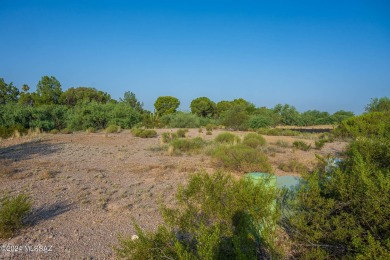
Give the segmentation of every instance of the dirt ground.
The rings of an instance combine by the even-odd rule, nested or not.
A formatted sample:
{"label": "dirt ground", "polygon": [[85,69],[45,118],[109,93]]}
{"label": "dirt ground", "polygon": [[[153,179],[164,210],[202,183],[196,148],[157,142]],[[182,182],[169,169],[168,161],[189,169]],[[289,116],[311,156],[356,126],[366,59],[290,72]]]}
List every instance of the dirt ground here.
{"label": "dirt ground", "polygon": [[[201,170],[211,172],[215,170],[211,158],[203,153],[189,155],[171,156],[161,148],[161,133],[176,130],[172,129],[160,129],[158,138],[143,139],[135,137],[127,130],[117,134],[93,133],[56,134],[58,135],[43,134],[33,137],[22,137],[0,141],[0,194],[7,192],[13,195],[22,192],[29,194],[33,201],[33,211],[26,220],[29,225],[13,238],[0,240],[0,258],[33,259],[105,259],[116,258],[113,248],[118,242],[118,234],[133,235],[132,217],[144,230],[155,230],[160,222],[159,207],[160,203],[171,205],[176,201],[174,196],[178,184],[184,184],[191,173]],[[268,144],[267,153],[277,175],[300,175],[297,173],[285,172],[277,168],[280,163],[296,160],[312,168],[316,161],[314,153],[338,155],[345,147],[346,143],[340,142],[327,143],[320,151],[312,149],[306,152],[274,144],[280,140],[291,144],[297,137],[264,136]],[[188,137],[202,136],[205,140],[211,140],[223,130],[214,130],[212,135],[199,134],[197,129],[190,129]],[[19,252],[7,253],[3,246],[20,246],[24,248]],[[302,140],[314,146],[314,140],[308,137]],[[41,252],[29,252],[24,246],[34,246],[33,250]],[[234,132],[242,137],[245,132]],[[42,252],[45,248],[49,252]]]}

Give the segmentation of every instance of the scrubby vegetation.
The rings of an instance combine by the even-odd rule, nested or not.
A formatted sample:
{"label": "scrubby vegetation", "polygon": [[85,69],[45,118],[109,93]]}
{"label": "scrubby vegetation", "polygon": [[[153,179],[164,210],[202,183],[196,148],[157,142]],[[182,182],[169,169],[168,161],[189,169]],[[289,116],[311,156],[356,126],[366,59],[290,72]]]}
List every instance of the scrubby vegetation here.
{"label": "scrubby vegetation", "polygon": [[223,144],[236,144],[240,142],[240,138],[237,136],[233,134],[228,132],[223,132],[225,133],[220,133],[215,139],[214,138],[215,142]]}
{"label": "scrubby vegetation", "polygon": [[132,129],[132,131],[131,131],[134,136],[142,138],[153,138],[157,136],[157,132],[155,130],[149,129],[142,129],[134,128],[136,129]]}
{"label": "scrubby vegetation", "polygon": [[293,145],[294,148],[304,151],[306,151],[310,150],[311,146],[312,145],[305,143],[307,142],[301,141],[294,141],[292,145]]}
{"label": "scrubby vegetation", "polygon": [[308,167],[304,164],[296,160],[290,160],[286,163],[280,163],[278,167],[280,169],[286,172],[293,172],[302,174],[304,173],[308,173],[309,171]]}
{"label": "scrubby vegetation", "polygon": [[206,143],[203,139],[199,137],[194,137],[196,138],[188,139],[182,139],[184,138],[177,139],[173,139],[170,143],[170,144],[173,148],[173,152],[177,154],[179,154],[182,152],[194,152],[198,151],[206,145]]}
{"label": "scrubby vegetation", "polygon": [[23,227],[23,221],[25,217],[31,209],[32,203],[30,199],[27,195],[23,194],[18,194],[20,195],[14,197],[6,196],[0,198],[0,238],[8,238],[13,236],[19,229]]}
{"label": "scrubby vegetation", "polygon": [[276,194],[274,189],[267,188],[260,183],[256,185],[246,179],[237,180],[229,174],[218,172],[211,175],[200,173],[193,175],[185,187],[180,187],[177,194],[177,206],[173,208],[163,207],[162,212],[165,221],[158,228],[156,232],[144,232],[140,227],[136,225],[138,239],[133,240],[129,237],[121,237],[119,245],[116,249],[117,256],[121,258],[142,259],[245,259],[276,258],[281,257],[281,253],[275,245],[276,239],[274,226],[278,216],[278,212],[273,205]]}
{"label": "scrubby vegetation", "polygon": [[226,146],[219,146],[214,150],[212,155],[214,159],[217,166],[230,170],[242,172],[251,172],[255,171],[271,173],[273,170],[271,164],[269,163],[267,155],[260,151],[251,147],[245,145],[239,144],[240,145]]}
{"label": "scrubby vegetation", "polygon": [[253,148],[258,148],[262,146],[266,145],[266,141],[261,135],[254,133],[250,133],[246,135],[245,134],[242,144],[243,144]]}

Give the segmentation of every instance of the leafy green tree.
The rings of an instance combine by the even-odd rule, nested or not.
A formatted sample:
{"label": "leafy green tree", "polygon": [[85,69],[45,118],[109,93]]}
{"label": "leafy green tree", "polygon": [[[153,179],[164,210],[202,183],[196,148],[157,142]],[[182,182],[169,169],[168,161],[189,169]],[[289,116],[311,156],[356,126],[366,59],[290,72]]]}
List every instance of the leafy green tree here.
{"label": "leafy green tree", "polygon": [[287,104],[283,105],[279,104],[277,104],[273,109],[275,113],[279,114],[281,118],[281,123],[284,125],[302,125],[300,114],[296,109],[294,106],[291,106]]}
{"label": "leafy green tree", "polygon": [[3,78],[0,78],[0,105],[3,105],[12,102],[17,102],[19,94],[21,93],[19,91],[15,86],[14,87],[12,82],[8,84],[6,83],[5,82]]}
{"label": "leafy green tree", "polygon": [[192,101],[190,105],[191,111],[192,113],[202,117],[211,117],[215,114],[216,110],[216,104],[208,98],[206,97],[200,97],[193,100]]}
{"label": "leafy green tree", "polygon": [[247,128],[247,121],[249,117],[248,112],[246,111],[244,106],[234,105],[236,106],[233,106],[229,109],[224,112],[221,116],[221,123],[228,128],[232,129],[233,130],[246,130]]}
{"label": "leafy green tree", "polygon": [[126,103],[127,104],[135,110],[139,112],[143,112],[143,106],[144,104],[137,99],[135,94],[133,92],[127,91],[124,94],[124,99],[120,98],[120,102]]}
{"label": "leafy green tree", "polygon": [[90,102],[94,101],[98,103],[106,103],[111,99],[110,95],[104,92],[96,90],[95,88],[85,87],[81,87],[73,88],[73,87],[66,90],[66,91],[62,93],[59,99],[59,103],[65,105],[70,106],[74,106],[78,103],[85,102]]}
{"label": "leafy green tree", "polygon": [[180,102],[177,98],[170,96],[161,96],[159,97],[158,97],[154,104],[155,109],[157,113],[161,116],[168,114],[170,114],[175,113],[180,104]]}
{"label": "leafy green tree", "polygon": [[331,115],[332,123],[341,123],[341,122],[354,116],[354,113],[350,111],[338,110],[340,111],[337,111]]}
{"label": "leafy green tree", "polygon": [[272,126],[274,123],[274,121],[269,117],[261,115],[254,115],[250,116],[247,123],[248,127],[249,128],[253,129],[264,128]]}
{"label": "leafy green tree", "polygon": [[59,100],[62,93],[61,85],[59,81],[53,76],[43,76],[37,85],[37,89],[36,91],[38,100],[35,102],[40,105],[43,104],[59,104]]}
{"label": "leafy green tree", "polygon": [[232,103],[229,101],[221,101],[216,104],[217,113],[219,116],[223,114],[223,112],[224,112],[232,107]]}
{"label": "leafy green tree", "polygon": [[366,112],[383,112],[390,111],[390,99],[387,97],[383,97],[381,98],[372,98],[370,103],[365,107]]}
{"label": "leafy green tree", "polygon": [[255,105],[252,103],[242,98],[238,98],[240,99],[235,99],[231,102],[233,106],[240,106],[244,107],[246,111],[248,114],[252,114],[256,109]]}

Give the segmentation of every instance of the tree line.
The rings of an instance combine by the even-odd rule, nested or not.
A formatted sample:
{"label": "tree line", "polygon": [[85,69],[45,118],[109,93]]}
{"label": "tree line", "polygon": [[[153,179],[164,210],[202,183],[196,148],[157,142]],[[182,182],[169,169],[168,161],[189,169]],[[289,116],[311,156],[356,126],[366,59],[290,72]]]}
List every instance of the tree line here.
{"label": "tree line", "polygon": [[[32,128],[38,128],[44,131],[67,129],[76,130],[85,130],[89,128],[102,129],[110,125],[115,125],[125,128],[131,128],[137,126],[143,126],[151,128],[158,127],[199,127],[209,124],[221,125],[234,130],[240,130],[255,129],[280,125],[292,125],[301,126],[331,124],[335,124],[353,116],[354,112],[340,110],[332,114],[316,110],[310,110],[300,113],[294,106],[287,104],[277,104],[274,108],[257,107],[252,103],[242,98],[226,101],[215,102],[206,97],[198,97],[191,101],[190,108],[191,112],[181,112],[177,110],[181,103],[178,98],[170,96],[161,96],[156,99],[153,112],[146,110],[133,92],[128,91],[118,100],[113,99],[108,93],[89,87],[71,87],[64,91],[59,81],[53,76],[43,76],[37,84],[35,92],[31,92],[29,86],[25,84],[19,89],[11,83],[7,83],[0,77],[0,128],[11,130],[17,129],[22,130]],[[387,97],[380,99],[374,99],[366,110],[383,109],[390,103]]]}

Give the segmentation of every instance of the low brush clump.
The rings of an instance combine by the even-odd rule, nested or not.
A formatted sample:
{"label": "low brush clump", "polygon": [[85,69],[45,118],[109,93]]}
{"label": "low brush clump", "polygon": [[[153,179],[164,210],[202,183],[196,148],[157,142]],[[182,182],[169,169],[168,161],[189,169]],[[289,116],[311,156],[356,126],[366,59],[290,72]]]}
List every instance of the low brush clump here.
{"label": "low brush clump", "polygon": [[179,138],[185,138],[186,136],[187,131],[188,133],[188,129],[178,129],[176,133]]}
{"label": "low brush clump", "polygon": [[266,145],[266,141],[261,135],[254,133],[250,133],[246,135],[245,135],[244,139],[242,143],[244,145],[246,145],[252,148],[256,148],[255,149]]}
{"label": "low brush clump", "polygon": [[226,132],[219,134],[215,139],[214,138],[215,142],[222,144],[236,144],[240,142],[240,138],[237,136],[233,134],[228,132]]}
{"label": "low brush clump", "polygon": [[220,146],[215,149],[212,154],[217,166],[227,169],[242,172],[250,172],[255,171],[271,173],[273,170],[271,165],[266,154],[258,150],[245,145],[239,144],[240,145],[228,146]]}
{"label": "low brush clump", "polygon": [[303,173],[307,173],[309,172],[309,168],[307,166],[300,162],[296,160],[291,160],[286,163],[283,163],[279,164],[278,168],[283,171],[288,172]]}
{"label": "low brush clump", "polygon": [[15,197],[11,197],[7,196],[0,198],[0,238],[9,238],[13,236],[17,231],[23,227],[23,220],[27,214],[31,211],[32,203],[30,199],[27,195],[23,194],[19,194],[19,195]]}
{"label": "low brush clump", "polygon": [[258,131],[259,134],[274,136],[298,136],[302,134],[298,131],[291,130],[287,129],[271,128],[272,129],[266,128],[260,128]]}
{"label": "low brush clump", "polygon": [[306,143],[302,141],[294,141],[293,143],[293,147],[300,150],[305,151],[307,151],[311,149],[311,145]]}
{"label": "low brush clump", "polygon": [[145,138],[153,138],[157,136],[157,132],[155,130],[149,129],[142,129],[136,128],[131,130],[132,134],[136,137]]}
{"label": "low brush clump", "polygon": [[109,125],[105,130],[106,133],[118,133],[122,130],[121,129],[119,126],[115,125]]}
{"label": "low brush clump", "polygon": [[199,150],[205,146],[207,144],[206,143],[203,139],[199,137],[196,137],[192,139],[175,139],[170,142],[170,145],[173,149],[173,153],[179,154],[182,152],[194,152]]}

